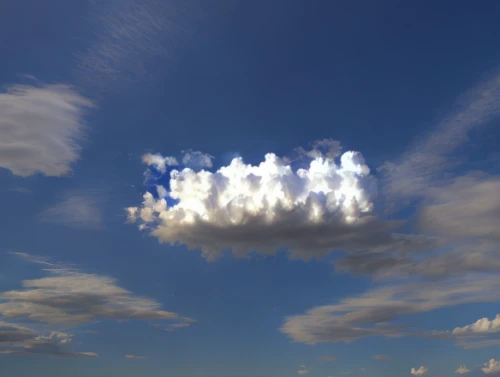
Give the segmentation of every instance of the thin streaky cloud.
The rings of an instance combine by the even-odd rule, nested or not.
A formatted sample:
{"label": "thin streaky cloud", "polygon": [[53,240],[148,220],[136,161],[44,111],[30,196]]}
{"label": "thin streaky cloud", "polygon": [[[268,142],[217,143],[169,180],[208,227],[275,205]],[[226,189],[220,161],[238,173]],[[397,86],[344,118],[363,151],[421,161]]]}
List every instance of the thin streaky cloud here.
{"label": "thin streaky cloud", "polygon": [[417,142],[395,162],[388,162],[378,169],[386,173],[383,182],[383,188],[391,207],[398,201],[403,202],[420,197],[434,181],[440,179],[441,173],[448,172],[462,162],[453,156],[454,152],[469,139],[468,133],[473,129],[484,126],[491,120],[500,115],[500,74],[496,73],[488,79],[483,81],[467,93],[460,99],[456,110],[444,118],[427,137]]}
{"label": "thin streaky cloud", "polygon": [[186,43],[196,32],[203,20],[214,16],[231,5],[232,1],[219,2],[208,7],[198,0],[171,0],[167,1],[149,0],[114,0],[106,2],[91,0],[88,21],[94,35],[93,41],[85,49],[75,53],[76,63],[76,76],[82,85],[105,90],[116,89],[133,83],[140,79],[143,81],[154,77],[159,60],[164,68],[177,58],[186,48]]}
{"label": "thin streaky cloud", "polygon": [[70,227],[84,229],[102,229],[104,225],[101,209],[103,202],[104,196],[98,193],[80,192],[68,194],[63,200],[48,208],[41,213],[39,217],[41,221],[58,224]]}

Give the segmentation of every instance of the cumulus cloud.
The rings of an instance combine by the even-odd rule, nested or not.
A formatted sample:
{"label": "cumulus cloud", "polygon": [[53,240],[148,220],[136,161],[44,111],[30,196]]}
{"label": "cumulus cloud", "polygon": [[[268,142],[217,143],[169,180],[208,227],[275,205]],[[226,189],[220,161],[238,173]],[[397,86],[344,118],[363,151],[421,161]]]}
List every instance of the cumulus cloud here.
{"label": "cumulus cloud", "polygon": [[373,356],[373,359],[378,360],[386,360],[390,359],[390,356],[384,355],[377,355]]}
{"label": "cumulus cloud", "polygon": [[460,327],[456,327],[451,334],[461,336],[459,335],[476,334],[486,334],[500,332],[500,314],[497,314],[495,318],[490,321],[488,318],[482,318],[478,320],[474,323],[466,326]]}
{"label": "cumulus cloud", "polygon": [[420,366],[420,368],[416,369],[415,368],[411,368],[411,372],[410,372],[412,375],[419,376],[426,374],[428,372],[428,368],[427,368],[424,366]]}
{"label": "cumulus cloud", "polygon": [[323,342],[350,342],[361,338],[374,336],[389,337],[399,337],[409,335],[424,335],[423,330],[409,329],[397,322],[406,315],[427,312],[441,308],[449,307],[469,303],[494,302],[500,299],[500,278],[496,276],[467,275],[457,278],[442,281],[438,290],[434,281],[425,281],[421,280],[378,286],[369,290],[360,296],[342,299],[338,304],[320,306],[310,309],[305,314],[286,317],[284,324],[280,330],[294,341],[312,344]]}
{"label": "cumulus cloud", "polygon": [[51,207],[48,208],[40,214],[40,219],[45,222],[55,223],[75,228],[86,229],[100,229],[104,226],[100,206],[102,199],[95,195],[91,195],[88,193],[77,193],[69,195],[60,202]]}
{"label": "cumulus cloud", "polygon": [[142,159],[143,163],[148,164],[146,165],[152,166],[160,172],[165,174],[167,167],[174,166],[178,166],[179,164],[176,157],[168,156],[164,157],[159,154],[148,154],[150,153],[143,155]]}
{"label": "cumulus cloud", "polygon": [[[383,222],[373,214],[374,179],[360,152],[344,152],[339,159],[322,155],[311,160],[307,168],[296,169],[286,160],[271,153],[267,154],[263,162],[255,166],[245,164],[242,158],[235,158],[228,166],[224,166],[213,172],[202,170],[197,172],[189,168],[171,170],[168,188],[157,184],[152,191],[144,193],[142,206],[127,208],[129,222],[138,222],[141,229],[146,229],[161,242],[186,245],[191,249],[201,249],[203,256],[211,261],[217,259],[223,250],[230,249],[235,256],[242,256],[251,251],[272,254],[281,249],[287,248],[293,257],[306,259],[323,256],[335,250],[360,250],[369,248],[377,252],[394,252],[403,246],[407,249],[421,248],[414,243],[415,237],[391,232],[391,228],[398,225]],[[153,161],[148,156],[148,160],[159,172],[164,160]]]}
{"label": "cumulus cloud", "polygon": [[0,166],[10,170],[13,174],[24,177],[39,173],[49,176],[63,176],[71,172],[71,165],[80,157],[80,142],[83,138],[84,122],[83,118],[86,110],[94,105],[90,100],[82,96],[72,88],[64,84],[35,86],[27,85],[14,85],[9,87],[5,93],[0,93]]}
{"label": "cumulus cloud", "polygon": [[481,368],[484,373],[487,374],[495,374],[500,373],[500,360],[490,359],[488,363],[485,364],[483,368]]}
{"label": "cumulus cloud", "polygon": [[22,281],[23,289],[0,293],[0,314],[5,318],[33,321],[71,327],[94,321],[109,319],[114,320],[170,320],[179,318],[178,314],[161,310],[160,304],[153,300],[135,295],[129,291],[118,286],[114,279],[94,274],[85,273],[63,266],[58,266],[46,269],[47,276],[38,279]]}
{"label": "cumulus cloud", "polygon": [[299,370],[298,368],[297,372],[299,375],[304,375],[309,373],[309,371],[306,365],[300,365]]}
{"label": "cumulus cloud", "polygon": [[189,168],[196,170],[204,168],[211,168],[213,165],[212,160],[214,157],[199,151],[187,150],[189,151],[183,151],[183,156],[182,161],[183,165]]}
{"label": "cumulus cloud", "polygon": [[455,373],[460,374],[465,374],[470,372],[472,371],[468,369],[465,365],[461,365],[455,372]]}

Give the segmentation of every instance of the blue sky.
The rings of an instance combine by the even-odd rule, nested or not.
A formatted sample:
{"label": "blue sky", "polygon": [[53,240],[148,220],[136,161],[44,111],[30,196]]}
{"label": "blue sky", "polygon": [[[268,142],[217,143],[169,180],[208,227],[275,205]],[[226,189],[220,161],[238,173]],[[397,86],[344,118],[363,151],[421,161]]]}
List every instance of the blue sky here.
{"label": "blue sky", "polygon": [[24,377],[37,368],[41,376],[272,376],[351,377],[413,376],[494,376],[500,374],[499,246],[500,138],[499,5],[494,1],[472,2],[328,1],[258,1],[86,0],[60,1],[6,0],[0,6],[0,209],[0,374]]}

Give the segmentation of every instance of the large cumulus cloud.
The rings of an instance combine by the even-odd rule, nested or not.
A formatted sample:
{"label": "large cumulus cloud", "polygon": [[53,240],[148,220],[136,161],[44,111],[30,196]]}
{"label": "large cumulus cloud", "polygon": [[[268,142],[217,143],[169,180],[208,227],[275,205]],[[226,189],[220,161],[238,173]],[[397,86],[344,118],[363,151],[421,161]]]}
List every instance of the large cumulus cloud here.
{"label": "large cumulus cloud", "polygon": [[[241,157],[233,159],[228,166],[223,166],[214,172],[187,168],[178,168],[167,172],[167,167],[178,163],[177,159],[148,154],[142,160],[153,168],[157,177],[169,173],[168,185],[158,185],[144,194],[142,206],[127,208],[130,222],[139,222],[140,228],[148,230],[162,242],[187,245],[191,249],[201,249],[203,257],[214,261],[224,249],[229,249],[237,256],[242,256],[251,251],[272,254],[281,249],[288,249],[292,257],[306,259],[323,256],[335,250],[361,250],[370,249],[376,252],[393,252],[401,248],[409,250],[423,246],[412,237],[394,233],[391,229],[399,224],[383,222],[374,213],[375,181],[360,152],[348,151],[339,156],[339,144],[328,140],[314,143],[312,151],[298,150],[302,157],[309,159],[303,168],[295,168],[289,159],[281,158],[272,153],[265,155],[264,161],[257,165],[246,164]],[[149,169],[147,175],[154,175]]]}

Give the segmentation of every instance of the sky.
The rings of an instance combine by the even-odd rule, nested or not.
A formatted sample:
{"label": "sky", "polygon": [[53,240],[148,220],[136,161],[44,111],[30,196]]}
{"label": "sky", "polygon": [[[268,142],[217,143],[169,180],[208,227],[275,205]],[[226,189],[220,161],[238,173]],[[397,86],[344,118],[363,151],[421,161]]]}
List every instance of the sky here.
{"label": "sky", "polygon": [[0,375],[53,377],[162,376],[189,377],[349,377],[454,376],[500,376],[500,150],[496,140],[500,140],[500,4],[496,1],[404,1],[199,0],[3,0],[0,9]]}

